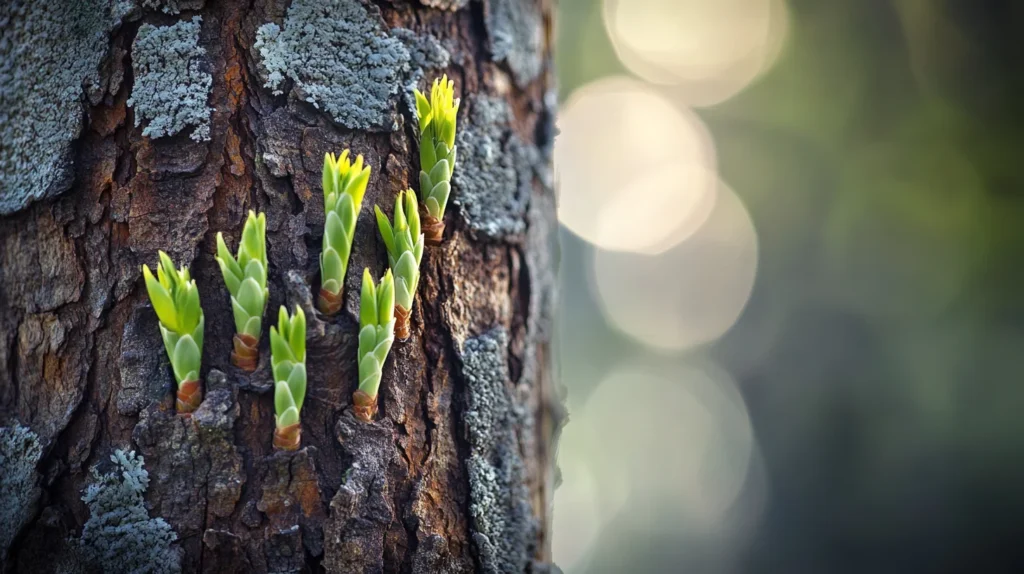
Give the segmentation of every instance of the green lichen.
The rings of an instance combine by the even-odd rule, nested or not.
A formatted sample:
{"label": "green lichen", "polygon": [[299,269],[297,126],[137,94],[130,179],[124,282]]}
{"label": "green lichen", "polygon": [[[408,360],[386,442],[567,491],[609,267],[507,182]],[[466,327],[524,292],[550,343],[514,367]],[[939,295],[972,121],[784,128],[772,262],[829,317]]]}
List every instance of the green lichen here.
{"label": "green lichen", "polygon": [[89,507],[90,517],[85,524],[78,544],[83,558],[92,568],[109,573],[171,574],[181,572],[181,552],[173,543],[178,537],[163,518],[150,518],[145,505],[144,494],[149,483],[149,476],[143,465],[145,460],[133,452],[117,451],[109,458],[114,466],[109,473],[101,474],[97,468],[92,469],[93,483],[89,485],[82,499]]}
{"label": "green lichen", "polygon": [[107,52],[110,31],[120,24],[120,4],[106,0],[79,0],[61,3],[59,7],[43,2],[31,0],[0,1],[0,182],[0,215],[13,213],[40,199],[55,196],[69,189],[73,180],[72,143],[80,134],[84,119],[83,104],[86,94],[96,104],[106,88],[99,73],[100,64]]}
{"label": "green lichen", "polygon": [[384,33],[379,16],[371,14],[359,0],[295,0],[289,8],[283,26],[273,23],[264,24],[257,31],[254,47],[260,54],[261,63],[266,73],[265,85],[279,95],[284,93],[287,81],[293,82],[297,97],[327,112],[336,122],[352,129],[392,131],[397,129],[394,101],[402,86],[402,78],[409,68],[410,52],[401,41]]}
{"label": "green lichen", "polygon": [[198,43],[202,17],[196,16],[190,21],[182,21],[170,26],[156,26],[145,24],[139,28],[132,50],[132,60],[135,73],[135,81],[128,104],[135,110],[135,125],[139,126],[143,121],[148,122],[142,133],[152,138],[174,135],[191,126],[195,126],[190,138],[197,141],[210,140],[210,108],[206,103],[212,84],[212,76],[202,68],[205,51]]}
{"label": "green lichen", "polygon": [[41,492],[37,484],[39,477],[36,467],[42,455],[42,447],[36,434],[26,427],[15,425],[10,427],[0,427],[0,566],[4,561],[9,547],[15,537],[34,515],[37,509],[37,503]]}

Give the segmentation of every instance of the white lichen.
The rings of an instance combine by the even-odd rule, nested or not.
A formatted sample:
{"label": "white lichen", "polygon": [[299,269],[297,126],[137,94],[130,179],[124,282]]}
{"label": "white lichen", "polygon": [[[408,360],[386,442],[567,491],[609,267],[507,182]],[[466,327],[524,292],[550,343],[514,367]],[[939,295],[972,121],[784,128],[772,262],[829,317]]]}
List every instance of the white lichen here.
{"label": "white lichen", "polygon": [[42,447],[36,434],[29,429],[18,425],[7,427],[0,427],[0,564],[2,564],[10,545],[15,537],[36,512],[40,491],[37,483],[39,478],[36,467],[42,455]]}
{"label": "white lichen", "polygon": [[327,112],[336,122],[353,129],[394,131],[397,127],[393,101],[401,88],[403,75],[408,71],[410,53],[402,42],[385,34],[376,15],[372,16],[359,0],[295,0],[289,8],[282,28],[276,23],[266,23],[258,29],[254,46],[260,55],[265,74],[265,85],[277,95],[283,94],[286,81],[291,81],[299,98]]}
{"label": "white lichen", "polygon": [[195,126],[190,138],[197,141],[210,140],[210,108],[206,102],[213,82],[209,72],[203,70],[204,49],[198,44],[202,17],[196,16],[190,21],[182,21],[169,26],[156,26],[145,24],[139,28],[132,50],[132,60],[135,73],[135,81],[128,104],[135,110],[135,125],[139,126],[144,121],[148,122],[142,133],[152,139],[176,134],[190,126]]}
{"label": "white lichen", "polygon": [[161,518],[150,518],[145,505],[144,494],[149,483],[149,476],[143,465],[145,460],[133,452],[117,451],[109,458],[115,466],[110,473],[101,474],[97,468],[92,469],[93,483],[88,486],[82,499],[89,507],[90,517],[85,524],[78,543],[83,557],[91,567],[109,573],[123,572],[157,574],[181,572],[181,552],[173,543],[178,538],[168,523]]}

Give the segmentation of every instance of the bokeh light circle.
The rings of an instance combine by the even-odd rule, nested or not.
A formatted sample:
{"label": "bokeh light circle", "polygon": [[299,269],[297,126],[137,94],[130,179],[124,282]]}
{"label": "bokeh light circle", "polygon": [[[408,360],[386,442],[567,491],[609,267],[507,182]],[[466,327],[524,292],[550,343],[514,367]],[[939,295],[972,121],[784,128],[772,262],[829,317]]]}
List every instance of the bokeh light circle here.
{"label": "bokeh light circle", "polygon": [[740,198],[722,183],[713,207],[706,221],[686,241],[656,256],[594,249],[591,282],[604,316],[615,326],[642,343],[657,348],[677,350],[694,347],[717,339],[735,323],[751,294],[757,267],[758,243],[753,223]]}
{"label": "bokeh light circle", "polygon": [[654,508],[685,521],[694,535],[728,536],[734,506],[744,489],[756,447],[751,423],[743,398],[728,375],[721,369],[683,364],[659,369],[646,364],[618,366],[600,382],[581,405],[572,408],[574,421],[563,430],[559,450],[563,483],[555,493],[555,512],[553,518],[553,553],[555,561],[567,572],[583,571],[596,541],[602,537],[628,531],[656,529]]}
{"label": "bokeh light circle", "polygon": [[559,189],[559,219],[566,227],[587,241],[608,250],[644,253],[659,253],[682,241],[702,223],[716,189],[717,175],[713,143],[705,125],[693,112],[679,107],[644,84],[627,78],[607,78],[589,84],[576,91],[565,106],[558,121],[559,134],[555,144],[555,166]]}
{"label": "bokeh light circle", "polygon": [[789,15],[785,0],[604,0],[603,21],[618,57],[628,69],[649,82],[677,86],[679,94],[687,104],[698,106],[714,105],[734,95],[771,67],[781,50],[788,28]]}

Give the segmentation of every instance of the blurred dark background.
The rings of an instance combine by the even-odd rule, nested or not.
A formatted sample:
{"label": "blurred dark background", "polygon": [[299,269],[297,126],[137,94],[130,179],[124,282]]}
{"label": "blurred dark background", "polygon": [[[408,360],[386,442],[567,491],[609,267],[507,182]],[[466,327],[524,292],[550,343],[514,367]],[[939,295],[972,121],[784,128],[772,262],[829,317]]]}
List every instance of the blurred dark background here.
{"label": "blurred dark background", "polygon": [[556,151],[562,237],[559,357],[571,415],[559,452],[563,483],[555,497],[555,559],[566,572],[761,572],[1024,572],[1024,381],[1024,15],[1024,2],[1001,0],[559,0],[557,49],[562,113]]}

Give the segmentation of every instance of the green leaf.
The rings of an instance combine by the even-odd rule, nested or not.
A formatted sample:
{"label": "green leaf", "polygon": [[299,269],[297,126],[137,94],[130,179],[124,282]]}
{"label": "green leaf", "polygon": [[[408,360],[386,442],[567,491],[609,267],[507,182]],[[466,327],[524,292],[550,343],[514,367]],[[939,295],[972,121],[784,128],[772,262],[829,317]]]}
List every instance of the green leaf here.
{"label": "green leaf", "polygon": [[413,301],[413,293],[409,281],[402,277],[396,275],[395,284],[395,304],[411,310]]}
{"label": "green leaf", "polygon": [[291,331],[289,334],[289,342],[296,359],[301,362],[305,363],[306,345],[306,321],[304,313],[300,307],[296,306],[291,322]]}
{"label": "green leaf", "polygon": [[392,227],[384,213],[375,204],[374,209],[379,232],[389,254],[395,253],[394,235]]}
{"label": "green leaf", "polygon": [[431,181],[428,173],[424,171],[420,171],[420,194],[419,196],[421,199],[429,196],[429,194],[433,187],[433,183]]}
{"label": "green leaf", "polygon": [[428,172],[433,168],[437,161],[437,159],[433,145],[431,142],[429,137],[424,137],[420,143],[420,157],[421,171]]}
{"label": "green leaf", "polygon": [[360,325],[374,325],[378,323],[377,300],[377,296],[376,289],[368,268],[366,268],[363,275],[361,288],[360,303]]}
{"label": "green leaf", "polygon": [[377,343],[376,336],[376,325],[368,324],[363,326],[359,332],[358,355],[360,359],[367,354],[372,352]]}
{"label": "green leaf", "polygon": [[292,398],[290,387],[286,381],[275,381],[275,410],[279,417],[288,409],[295,407],[295,402],[293,396]]}
{"label": "green leaf", "polygon": [[328,279],[333,281],[339,286],[343,282],[345,267],[339,255],[334,249],[329,248],[321,254],[321,265],[322,287],[335,294],[339,291],[329,289],[327,285]]}
{"label": "green leaf", "polygon": [[389,336],[378,342],[378,343],[373,352],[373,354],[382,366],[383,365],[392,346],[393,342],[393,337]]}
{"label": "green leaf", "polygon": [[175,284],[180,283],[178,279],[178,273],[168,255],[164,251],[159,251],[158,254],[160,261],[160,266],[164,275],[165,279],[160,282],[173,294]]}
{"label": "green leaf", "polygon": [[245,333],[246,326],[250,320],[255,317],[250,316],[243,306],[238,302],[237,298],[233,297],[231,299],[233,316],[235,325],[235,329],[237,333]]}
{"label": "green leaf", "polygon": [[435,199],[438,205],[439,213],[443,215],[451,190],[450,182],[444,181],[437,184],[431,192],[431,197]]}
{"label": "green leaf", "polygon": [[216,259],[220,267],[225,283],[230,295],[234,296],[237,292],[240,285],[240,279],[230,269],[227,263],[223,259],[218,256]]}
{"label": "green leaf", "polygon": [[456,151],[458,146],[453,146],[450,151],[446,157],[449,163],[449,168],[453,173],[456,165],[457,151]]}
{"label": "green leaf", "polygon": [[340,197],[334,211],[339,218],[340,226],[345,233],[331,237],[335,241],[341,241],[343,237],[344,240],[350,242],[356,225],[357,219],[356,207],[353,198],[349,195],[345,194]]}
{"label": "green leaf", "polygon": [[381,377],[381,367],[376,357],[372,354],[366,354],[359,363],[359,374],[360,380],[359,385],[359,389],[371,396],[376,396],[378,391]]}
{"label": "green leaf", "polygon": [[237,264],[236,260],[229,250],[224,240],[222,233],[218,232],[217,235],[217,256],[234,276],[240,279],[242,275],[241,269]]}
{"label": "green leaf", "polygon": [[446,159],[441,159],[433,167],[429,175],[432,182],[446,182],[450,180],[450,173],[448,163]]}
{"label": "green leaf", "polygon": [[306,392],[307,376],[305,365],[300,362],[294,365],[287,380],[290,391],[295,403],[296,408],[301,410]]}
{"label": "green leaf", "polygon": [[281,428],[284,428],[290,426],[299,422],[299,412],[297,408],[292,407],[279,414],[276,418],[276,425]]}
{"label": "green leaf", "polygon": [[290,374],[296,363],[288,360],[284,360],[272,366],[274,381],[287,381]]}
{"label": "green leaf", "polygon": [[331,194],[337,191],[334,185],[334,161],[333,154],[325,153],[322,174],[322,186],[325,200]]}
{"label": "green leaf", "polygon": [[345,226],[337,211],[332,211],[327,213],[325,220],[325,228],[324,230],[325,244],[330,247],[336,249],[348,239]]}
{"label": "green leaf", "polygon": [[411,189],[407,189],[400,195],[400,199],[404,202],[404,211],[408,220],[409,230],[412,237],[417,237],[421,234],[420,223],[420,218],[418,208],[418,204],[415,193]]}
{"label": "green leaf", "polygon": [[143,273],[149,297],[160,322],[165,327],[173,331],[177,329],[177,316],[174,304],[168,291],[153,275],[145,264],[143,267]]}
{"label": "green leaf", "polygon": [[199,293],[194,281],[184,285],[180,292],[182,295],[177,311],[179,316],[179,330],[185,333],[190,333],[198,324],[202,312],[199,297]]}
{"label": "green leaf", "polygon": [[395,276],[402,278],[410,283],[415,280],[418,273],[418,266],[411,251],[406,251],[400,257],[394,271]]}
{"label": "green leaf", "polygon": [[392,271],[389,268],[382,280],[377,295],[378,302],[377,321],[380,325],[389,322],[393,318],[394,308],[394,288]]}
{"label": "green leaf", "polygon": [[425,202],[425,205],[428,213],[432,216],[438,219],[442,219],[443,215],[437,199],[433,197],[428,197]]}
{"label": "green leaf", "polygon": [[413,249],[414,258],[419,266],[420,262],[421,264],[424,245],[424,235],[420,234],[418,237]]}
{"label": "green leaf", "polygon": [[427,124],[430,120],[431,112],[430,104],[422,92],[417,89],[414,89],[417,117],[419,121],[421,133],[423,132]]}
{"label": "green leaf", "polygon": [[267,282],[267,272],[261,260],[253,259],[246,265],[244,275],[255,280],[261,289],[265,290]]}
{"label": "green leaf", "polygon": [[204,333],[205,319],[202,313],[200,313],[200,318],[198,323],[190,334],[196,343],[199,349],[201,356],[202,352],[204,339]]}
{"label": "green leaf", "polygon": [[[245,323],[239,332],[246,334],[259,339],[262,327],[262,317],[250,317]],[[238,324],[236,318],[236,329]]]}
{"label": "green leaf", "polygon": [[371,174],[371,167],[367,166],[358,172],[346,191],[352,196],[353,202],[357,210],[360,207],[367,188],[369,178]]}
{"label": "green leaf", "polygon": [[171,360],[173,369],[176,379],[179,384],[187,380],[191,380],[198,377],[201,361],[200,351],[196,343],[190,335],[184,335],[179,338],[175,347],[173,356]]}
{"label": "green leaf", "polygon": [[263,289],[253,278],[249,277],[242,281],[236,298],[238,302],[245,310],[249,316],[262,316],[265,302]]}
{"label": "green leaf", "polygon": [[165,328],[162,324],[158,324],[161,334],[168,360],[173,360],[174,350],[180,337],[178,334]]}
{"label": "green leaf", "polygon": [[270,334],[270,342],[272,357],[272,363],[276,364],[285,361],[295,362],[296,360],[286,340],[278,331],[275,327],[271,327]]}

